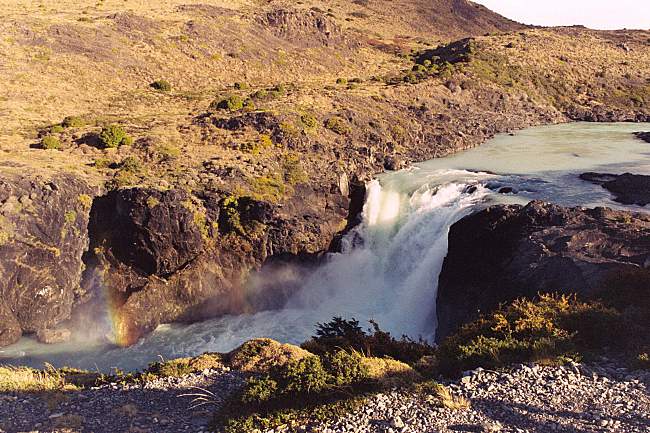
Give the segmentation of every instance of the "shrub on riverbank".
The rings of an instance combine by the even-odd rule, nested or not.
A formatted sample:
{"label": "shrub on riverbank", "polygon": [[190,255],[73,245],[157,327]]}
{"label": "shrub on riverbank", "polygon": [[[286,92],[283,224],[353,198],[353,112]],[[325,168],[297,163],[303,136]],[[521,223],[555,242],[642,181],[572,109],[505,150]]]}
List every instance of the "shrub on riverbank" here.
{"label": "shrub on riverbank", "polygon": [[509,364],[533,361],[553,360],[563,356],[578,357],[601,351],[605,346],[612,345],[623,333],[623,322],[619,312],[599,302],[580,302],[574,296],[542,294],[535,300],[519,299],[509,305],[501,307],[496,311],[464,326],[455,334],[446,339],[441,345],[437,353],[441,373],[452,374],[479,367],[490,368],[504,367]]}

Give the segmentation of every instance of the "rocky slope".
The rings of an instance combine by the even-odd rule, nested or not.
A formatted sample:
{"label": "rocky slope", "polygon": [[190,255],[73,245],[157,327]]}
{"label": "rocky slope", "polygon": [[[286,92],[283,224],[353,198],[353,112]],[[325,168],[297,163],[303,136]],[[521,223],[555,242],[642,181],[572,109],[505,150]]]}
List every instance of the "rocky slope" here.
{"label": "rocky slope", "polygon": [[[650,421],[647,415],[650,408],[650,374],[622,368],[606,359],[596,364],[574,364],[557,367],[519,365],[504,371],[489,371],[478,369],[467,373],[462,379],[450,383],[450,388],[470,401],[471,408],[458,410],[440,407],[422,395],[398,389],[371,396],[359,410],[327,423],[314,422],[301,431],[326,432],[458,432],[577,432],[643,432],[650,428]],[[162,378],[143,386],[114,384],[63,395],[33,394],[0,394],[0,431],[10,433],[22,431],[65,432],[87,431],[108,432],[131,430],[165,432],[206,432],[212,410],[218,409],[225,397],[244,383],[241,372],[213,369],[179,378]],[[192,396],[183,396],[196,392],[196,385],[214,394],[210,405],[190,410]]]}
{"label": "rocky slope", "polygon": [[[350,2],[222,1],[187,4],[172,0],[138,3],[108,0],[89,7],[68,0],[44,9],[25,1],[10,0],[2,12],[0,113],[8,114],[0,137],[0,163],[14,170],[1,170],[0,204],[4,209],[23,195],[41,197],[38,183],[64,178],[67,187],[57,190],[62,204],[52,213],[44,203],[3,215],[9,226],[48,227],[35,244],[21,241],[27,235],[9,236],[0,245],[2,280],[0,299],[12,301],[0,310],[8,325],[0,343],[7,344],[21,335],[13,318],[39,316],[45,307],[54,314],[20,328],[27,333],[54,326],[69,318],[72,307],[107,298],[115,319],[116,341],[128,345],[161,322],[196,319],[281,304],[286,291],[250,293],[246,275],[270,261],[289,260],[309,261],[328,249],[335,237],[353,221],[363,196],[363,182],[375,173],[475,146],[497,133],[532,125],[578,120],[648,120],[650,93],[646,79],[650,66],[650,32],[599,32],[580,28],[528,29],[467,1],[374,0]],[[26,267],[30,279],[11,279],[13,257],[44,255],[42,243],[62,252],[40,263],[39,271]],[[120,124],[133,139],[133,144],[103,149],[98,134],[110,124]],[[78,237],[63,236],[74,210]],[[48,287],[60,294],[47,300],[31,297]],[[156,90],[149,85],[160,78],[170,82],[170,91]],[[42,149],[41,141],[48,136],[57,140],[52,149]],[[81,211],[78,195],[88,195],[92,202]],[[14,301],[17,293],[29,294],[28,303]],[[67,281],[55,280],[65,268]]]}
{"label": "rocky slope", "polygon": [[480,312],[489,312],[502,303],[521,297],[533,297],[539,292],[576,293],[585,298],[596,298],[616,282],[634,279],[634,275],[645,275],[650,265],[650,218],[644,214],[635,214],[607,209],[566,208],[548,203],[534,201],[525,206],[515,205],[494,206],[460,221],[452,226],[449,237],[449,249],[439,279],[437,310],[438,327],[437,338],[442,338],[450,334],[460,325],[477,317]]}

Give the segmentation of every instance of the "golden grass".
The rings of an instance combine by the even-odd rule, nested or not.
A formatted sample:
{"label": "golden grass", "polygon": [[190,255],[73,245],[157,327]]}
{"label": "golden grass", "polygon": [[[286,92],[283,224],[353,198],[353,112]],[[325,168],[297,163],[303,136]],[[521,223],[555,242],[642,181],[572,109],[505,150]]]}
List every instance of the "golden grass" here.
{"label": "golden grass", "polygon": [[267,373],[271,368],[285,365],[291,361],[297,361],[313,354],[297,346],[287,344],[283,344],[270,339],[255,339],[246,342],[228,355],[231,367],[237,370],[248,372]]}
{"label": "golden grass", "polygon": [[74,385],[66,383],[64,375],[60,373],[49,365],[46,370],[40,371],[25,367],[0,366],[0,392],[37,392],[50,391],[73,390],[79,389]]}
{"label": "golden grass", "polygon": [[471,405],[470,401],[464,397],[453,394],[450,389],[440,384],[434,384],[429,401],[439,406],[452,410],[462,410],[469,409]]}

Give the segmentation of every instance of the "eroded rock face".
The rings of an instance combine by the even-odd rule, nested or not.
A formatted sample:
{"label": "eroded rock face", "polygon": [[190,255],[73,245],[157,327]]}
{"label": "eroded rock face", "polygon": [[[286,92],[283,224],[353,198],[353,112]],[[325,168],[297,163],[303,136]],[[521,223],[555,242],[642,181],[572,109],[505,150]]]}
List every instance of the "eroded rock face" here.
{"label": "eroded rock face", "polygon": [[[294,195],[288,202],[278,205],[245,197],[235,197],[217,192],[204,192],[191,195],[183,190],[160,191],[152,189],[135,188],[115,191],[97,200],[93,208],[90,228],[95,256],[89,262],[96,275],[89,282],[98,281],[108,295],[118,345],[130,345],[162,323],[196,321],[227,314],[235,314],[280,306],[291,291],[290,287],[276,287],[270,282],[256,291],[247,283],[250,272],[271,261],[308,261],[329,248],[329,243],[345,224],[348,213],[348,200],[337,190],[315,192],[306,186],[296,185]],[[288,215],[303,215],[290,219]]]}
{"label": "eroded rock face", "polygon": [[160,191],[153,189],[132,188],[112,192],[96,201],[93,210],[90,231],[99,246],[108,245],[112,256],[120,262],[147,276],[152,275],[162,276],[176,271],[198,256],[203,248],[201,229],[195,220],[203,217],[195,214],[188,192],[181,190]]}
{"label": "eroded rock face", "polygon": [[615,195],[614,200],[623,204],[644,206],[650,203],[650,176],[627,173],[619,175],[588,172],[580,175],[581,179],[598,184]]}
{"label": "eroded rock face", "polygon": [[608,279],[650,267],[650,216],[606,209],[565,208],[544,202],[534,201],[524,207],[517,205],[494,206],[460,221],[452,226],[449,236],[449,250],[440,276],[437,303],[438,339],[450,334],[460,325],[477,317],[480,312],[489,312],[500,304],[522,296],[531,297],[540,292],[556,291],[566,293],[577,293],[585,297],[597,296]]}
{"label": "eroded rock face", "polygon": [[50,328],[69,318],[72,308],[84,295],[80,282],[83,267],[82,256],[88,245],[87,229],[90,206],[94,192],[85,182],[69,174],[45,178],[35,175],[3,173],[0,177],[0,346],[15,342],[22,333],[31,333]]}

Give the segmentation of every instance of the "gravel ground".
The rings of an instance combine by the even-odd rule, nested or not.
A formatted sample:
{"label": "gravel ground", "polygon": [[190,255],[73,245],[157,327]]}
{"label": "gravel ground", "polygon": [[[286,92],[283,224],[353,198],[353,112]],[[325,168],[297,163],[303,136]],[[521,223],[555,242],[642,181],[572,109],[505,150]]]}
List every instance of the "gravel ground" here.
{"label": "gravel ground", "polygon": [[[243,384],[243,376],[226,368],[222,370],[206,370],[201,373],[188,375],[181,378],[162,378],[148,383],[144,386],[112,384],[80,392],[71,392],[46,395],[27,394],[13,395],[0,395],[0,433],[35,432],[76,432],[113,433],[124,432],[153,433],[202,432],[207,431],[206,425],[219,401],[225,399],[229,393]],[[191,410],[193,397],[184,397],[183,394],[198,392],[192,387],[199,387],[213,393],[214,404],[208,405]]]}
{"label": "gravel ground", "polygon": [[[304,431],[329,433],[338,432],[426,433],[431,432],[563,432],[576,433],[599,432],[650,432],[650,372],[630,371],[605,362],[597,365],[573,365],[562,367],[518,366],[508,371],[493,372],[480,369],[468,373],[460,380],[448,384],[453,391],[471,400],[471,409],[453,411],[437,407],[425,398],[409,392],[394,391],[372,396],[360,410],[328,425],[306,426]],[[191,398],[178,396],[192,391],[194,386],[210,390],[218,402],[244,382],[241,374],[224,369],[206,371],[181,378],[160,379],[144,386],[121,386],[114,384],[85,391],[46,396],[28,395],[0,395],[0,433],[24,432],[203,432],[215,405],[190,410]]]}
{"label": "gravel ground", "polygon": [[396,392],[384,393],[371,398],[362,410],[319,430],[326,433],[335,432],[410,432],[414,433],[437,432],[559,432],[576,433],[599,432],[650,432],[650,372],[633,372],[604,363],[597,366],[572,365],[567,367],[518,366],[507,372],[496,372],[479,369],[468,373],[459,381],[448,384],[454,392],[471,400],[471,409],[454,411],[435,407],[425,399],[408,393]]}

